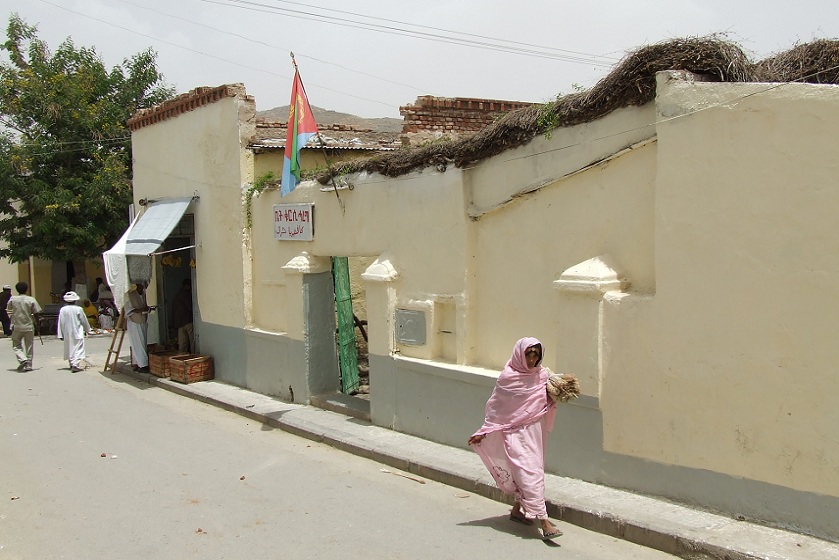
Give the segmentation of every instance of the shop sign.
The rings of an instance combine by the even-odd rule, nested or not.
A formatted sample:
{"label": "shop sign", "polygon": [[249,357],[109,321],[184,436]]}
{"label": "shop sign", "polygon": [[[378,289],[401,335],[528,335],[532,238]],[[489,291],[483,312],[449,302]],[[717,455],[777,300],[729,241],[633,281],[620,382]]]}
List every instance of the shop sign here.
{"label": "shop sign", "polygon": [[273,206],[274,218],[274,238],[278,240],[286,240],[309,241],[313,240],[313,214],[314,204],[308,203],[303,203],[299,204],[281,204]]}

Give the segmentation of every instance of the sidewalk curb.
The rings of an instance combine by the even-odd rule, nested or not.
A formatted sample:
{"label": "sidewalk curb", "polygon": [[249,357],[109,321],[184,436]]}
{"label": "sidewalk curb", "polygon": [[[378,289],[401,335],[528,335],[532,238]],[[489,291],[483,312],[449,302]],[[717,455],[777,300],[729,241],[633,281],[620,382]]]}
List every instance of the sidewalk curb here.
{"label": "sidewalk curb", "polygon": [[[548,512],[551,517],[580,527],[690,560],[792,560],[802,559],[839,560],[839,544],[792,532],[729,518],[657,499],[564,477],[548,475],[546,498]],[[290,403],[271,397],[215,381],[185,385],[149,374],[135,372],[120,363],[116,371],[132,378],[231,412],[278,429],[381,463],[390,467],[511,505],[513,500],[499,490],[476,455],[467,450],[436,443],[374,425],[370,422],[309,406]]]}

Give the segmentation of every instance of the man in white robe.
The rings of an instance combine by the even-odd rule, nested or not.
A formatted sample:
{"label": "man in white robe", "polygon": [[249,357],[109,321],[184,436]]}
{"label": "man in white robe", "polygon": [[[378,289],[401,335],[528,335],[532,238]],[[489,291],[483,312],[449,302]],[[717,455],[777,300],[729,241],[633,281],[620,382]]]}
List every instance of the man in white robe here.
{"label": "man in white robe", "polygon": [[132,288],[125,295],[124,311],[126,315],[126,328],[130,343],[134,364],[135,371],[146,373],[150,372],[147,348],[147,323],[148,313],[153,309],[147,305],[144,291],[145,283],[139,282],[136,284],[132,284]]}
{"label": "man in white robe", "polygon": [[71,372],[78,372],[84,370],[85,350],[85,337],[90,331],[90,324],[83,310],[77,303],[80,298],[74,291],[69,291],[62,297],[67,304],[60,309],[57,324],[57,338],[64,340],[64,358],[68,360]]}

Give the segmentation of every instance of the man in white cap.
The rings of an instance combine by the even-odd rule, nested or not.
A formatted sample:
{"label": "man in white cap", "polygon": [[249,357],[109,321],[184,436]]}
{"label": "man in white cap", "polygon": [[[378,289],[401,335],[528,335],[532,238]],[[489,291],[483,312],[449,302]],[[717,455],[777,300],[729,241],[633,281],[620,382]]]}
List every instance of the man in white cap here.
{"label": "man in white cap", "polygon": [[34,352],[34,336],[38,320],[42,310],[36,299],[26,294],[29,287],[26,282],[18,282],[15,286],[18,294],[10,298],[6,308],[12,322],[12,345],[19,364],[18,371],[31,371]]}
{"label": "man in white cap", "polygon": [[86,357],[85,350],[85,337],[90,331],[90,325],[82,307],[76,304],[80,298],[76,292],[70,291],[64,294],[63,299],[67,304],[60,309],[58,317],[57,338],[64,340],[64,358],[68,360],[71,372],[78,372],[84,369],[83,365]]}
{"label": "man in white cap", "polygon": [[127,319],[127,328],[134,364],[136,371],[143,373],[149,373],[149,364],[147,346],[147,323],[148,313],[154,309],[146,304],[145,285],[142,281],[132,285],[130,289],[125,295],[124,311]]}
{"label": "man in white cap", "polygon": [[5,336],[11,336],[11,321],[8,313],[6,309],[9,301],[12,296],[12,287],[9,285],[3,285],[0,294],[0,323],[2,323],[2,331]]}

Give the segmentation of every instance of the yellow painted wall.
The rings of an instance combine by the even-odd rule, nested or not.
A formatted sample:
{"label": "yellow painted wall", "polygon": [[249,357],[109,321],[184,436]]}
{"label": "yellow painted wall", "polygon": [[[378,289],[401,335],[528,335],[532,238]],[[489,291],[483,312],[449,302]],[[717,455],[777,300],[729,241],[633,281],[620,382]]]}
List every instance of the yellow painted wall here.
{"label": "yellow painted wall", "polygon": [[644,301],[615,301],[610,312],[610,365],[603,395],[604,445],[607,450],[659,462],[704,469],[831,496],[839,496],[839,409],[837,405],[835,333],[839,331],[839,305],[834,284],[839,268],[839,240],[829,232],[839,208],[835,131],[839,125],[839,90],[836,86],[693,83],[659,77],[658,157],[655,206],[656,296]]}
{"label": "yellow painted wall", "polygon": [[[254,124],[254,102],[240,97],[228,97],[195,110],[138,130],[132,134],[134,164],[135,208],[140,198],[185,197],[196,195],[201,197],[186,211],[195,215],[196,293],[203,320],[219,325],[241,327],[245,324],[245,297],[249,280],[249,270],[243,257],[243,221],[242,192],[245,184],[250,180],[253,167],[250,153],[245,148],[252,135]],[[150,288],[149,301],[156,301],[154,290]]]}
{"label": "yellow painted wall", "polygon": [[[18,294],[15,285],[20,281],[26,282],[29,286],[28,294],[35,298],[41,306],[51,303],[51,286],[52,280],[51,271],[52,262],[38,259],[32,259],[34,266],[30,267],[30,260],[20,263],[12,263],[7,260],[0,261],[0,284],[7,284],[12,286],[12,294]],[[34,272],[30,276],[30,268]]]}
{"label": "yellow painted wall", "polygon": [[[513,342],[526,333],[544,338],[547,345],[555,336],[557,314],[544,312],[560,305],[553,281],[567,267],[605,250],[622,254],[639,290],[653,289],[653,193],[655,150],[648,142],[653,133],[654,110],[650,107],[618,111],[601,122],[556,131],[550,139],[540,137],[524,147],[506,152],[489,163],[463,171],[452,167],[443,174],[433,168],[392,179],[377,176],[349,178],[355,189],[327,190],[315,181],[304,182],[285,199],[274,189],[253,200],[252,261],[253,265],[254,327],[300,339],[303,335],[303,317],[283,310],[290,306],[287,275],[282,266],[304,252],[314,256],[384,257],[396,270],[396,278],[387,284],[396,290],[384,307],[425,311],[428,339],[425,345],[393,344],[393,336],[386,336],[385,354],[396,351],[405,356],[496,368],[503,367]],[[273,238],[273,204],[314,202],[315,241],[278,241]],[[282,162],[276,153],[256,156],[257,175]],[[371,320],[370,330],[393,329],[386,316]],[[599,140],[576,146],[582,134],[595,135]],[[584,234],[597,222],[597,234]],[[555,152],[561,149],[563,156],[557,166]],[[590,172],[580,174],[578,170],[596,165]]]}
{"label": "yellow painted wall", "polygon": [[[289,316],[282,311],[289,297],[285,290],[287,282],[282,266],[304,252],[316,256],[377,257],[388,252],[402,257],[398,260],[400,292],[404,291],[406,304],[413,294],[424,297],[429,293],[445,296],[462,293],[464,285],[463,269],[465,265],[463,248],[466,225],[462,192],[458,184],[457,172],[441,175],[436,174],[416,177],[390,184],[385,190],[360,185],[354,189],[339,190],[340,202],[333,190],[322,192],[320,184],[312,181],[304,182],[283,199],[278,191],[268,191],[253,201],[254,324],[257,328],[287,332],[292,339],[302,337],[302,316]],[[314,202],[315,241],[277,241],[273,233],[273,205],[297,202]]]}
{"label": "yellow painted wall", "polygon": [[[656,155],[655,144],[647,144],[634,152],[598,166],[590,171],[553,182],[534,193],[523,196],[482,218],[475,227],[476,235],[474,270],[474,299],[479,302],[493,302],[493,305],[476,305],[473,310],[475,364],[495,368],[508,360],[512,342],[523,336],[537,336],[546,346],[545,365],[557,369],[558,329],[560,323],[570,319],[553,284],[564,270],[597,255],[611,254],[624,264],[636,290],[647,291],[653,287],[653,205]],[[587,393],[597,395],[596,390],[589,385]]]}
{"label": "yellow painted wall", "polygon": [[5,284],[11,285],[13,288],[13,293],[16,293],[14,289],[14,285],[21,280],[28,281],[28,276],[21,276],[21,265],[11,263],[7,260],[4,259],[0,261],[0,285]]}
{"label": "yellow painted wall", "polygon": [[23,278],[20,280],[27,281],[30,285],[30,295],[36,298],[41,306],[52,303],[51,290],[52,292],[52,272],[53,262],[35,258],[30,260],[31,266],[31,273],[29,279]]}

